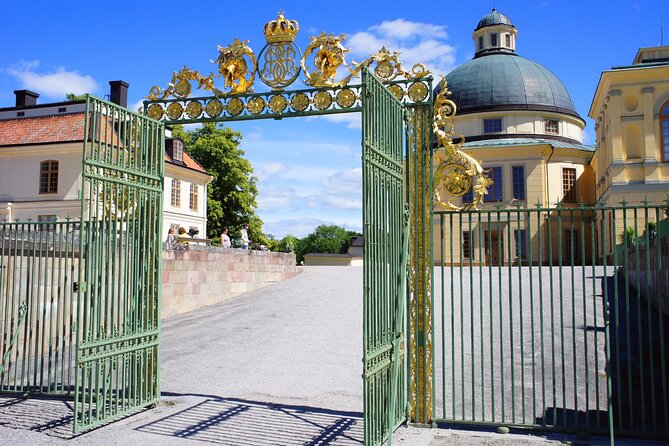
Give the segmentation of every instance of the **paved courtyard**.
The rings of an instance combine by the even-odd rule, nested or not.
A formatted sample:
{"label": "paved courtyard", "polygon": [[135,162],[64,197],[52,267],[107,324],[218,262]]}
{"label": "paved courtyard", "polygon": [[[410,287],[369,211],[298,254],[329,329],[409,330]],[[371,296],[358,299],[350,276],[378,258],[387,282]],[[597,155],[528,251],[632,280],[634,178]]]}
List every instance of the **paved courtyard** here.
{"label": "paved courtyard", "polygon": [[[362,445],[362,363],[362,268],[324,267],[307,267],[302,274],[286,282],[235,298],[227,302],[164,321],[161,364],[162,402],[156,407],[80,436],[71,437],[71,401],[0,397],[0,444],[130,444],[157,445],[210,443],[229,445]],[[444,445],[561,444],[574,440],[564,436],[534,437],[523,435],[403,428],[398,431],[396,444],[435,446]],[[592,438],[575,444],[608,444],[606,439]],[[616,444],[642,444],[636,442]]]}

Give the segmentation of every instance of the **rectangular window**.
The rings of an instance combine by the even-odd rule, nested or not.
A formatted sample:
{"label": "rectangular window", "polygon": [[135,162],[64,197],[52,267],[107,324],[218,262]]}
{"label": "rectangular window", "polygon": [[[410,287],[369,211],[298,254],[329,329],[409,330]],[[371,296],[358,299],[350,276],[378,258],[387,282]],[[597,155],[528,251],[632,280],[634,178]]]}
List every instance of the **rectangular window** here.
{"label": "rectangular window", "polygon": [[513,198],[515,199],[524,201],[526,199],[525,184],[525,166],[512,166],[512,174],[513,194]]}
{"label": "rectangular window", "polygon": [[190,210],[195,211],[199,210],[198,209],[198,185],[194,184],[190,184]]}
{"label": "rectangular window", "polygon": [[510,34],[506,34],[505,37],[506,42],[506,46],[507,48],[511,48],[511,36]]}
{"label": "rectangular window", "polygon": [[39,193],[57,193],[58,189],[58,173],[59,161],[44,161],[40,163],[40,172]]}
{"label": "rectangular window", "polygon": [[490,119],[484,119],[484,133],[498,133],[502,132],[502,118],[494,118]]}
{"label": "rectangular window", "polygon": [[662,120],[662,140],[663,148],[662,146],[663,152],[663,161],[669,161],[669,118],[667,118]]}
{"label": "rectangular window", "polygon": [[558,134],[559,132],[559,122],[556,120],[546,120],[545,123],[545,133],[548,134]]}
{"label": "rectangular window", "polygon": [[576,168],[563,168],[562,174],[563,184],[563,201],[575,203],[577,201],[576,180]]}
{"label": "rectangular window", "polygon": [[563,260],[567,262],[571,262],[572,254],[572,247],[573,249],[573,258],[575,261],[580,259],[580,240],[579,235],[577,230],[566,229],[564,230],[563,243]]}
{"label": "rectangular window", "polygon": [[463,256],[464,258],[473,259],[473,248],[472,244],[471,231],[462,231],[462,242]]}
{"label": "rectangular window", "polygon": [[180,140],[176,139],[173,142],[173,160],[176,161],[183,161],[183,144]]}
{"label": "rectangular window", "polygon": [[478,50],[482,50],[483,48],[483,38],[481,35],[478,39]]}
{"label": "rectangular window", "polygon": [[181,189],[181,184],[180,180],[176,179],[172,179],[171,196],[171,205],[175,207],[180,207]]}
{"label": "rectangular window", "polygon": [[516,258],[521,259],[527,259],[527,253],[526,249],[527,245],[527,234],[525,229],[518,229],[514,231],[515,245],[515,254]]}
{"label": "rectangular window", "polygon": [[473,190],[470,188],[462,197],[462,202],[465,203],[471,203],[473,200]]}
{"label": "rectangular window", "polygon": [[489,190],[489,195],[488,195],[491,199],[491,201],[503,201],[503,182],[502,167],[493,167],[489,169],[488,175],[493,182],[493,183]]}
{"label": "rectangular window", "polygon": [[490,38],[491,36],[491,46],[493,47],[497,47],[498,45],[498,34],[496,33],[491,33]]}

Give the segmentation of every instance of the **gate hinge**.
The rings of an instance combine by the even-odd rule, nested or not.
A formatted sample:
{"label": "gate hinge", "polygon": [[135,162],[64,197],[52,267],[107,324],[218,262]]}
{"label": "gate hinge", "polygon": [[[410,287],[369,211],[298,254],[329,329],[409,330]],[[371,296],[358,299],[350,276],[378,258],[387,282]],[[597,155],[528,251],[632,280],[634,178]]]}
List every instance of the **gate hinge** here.
{"label": "gate hinge", "polygon": [[87,283],[84,281],[80,282],[73,282],[73,292],[78,292],[83,291],[86,289]]}

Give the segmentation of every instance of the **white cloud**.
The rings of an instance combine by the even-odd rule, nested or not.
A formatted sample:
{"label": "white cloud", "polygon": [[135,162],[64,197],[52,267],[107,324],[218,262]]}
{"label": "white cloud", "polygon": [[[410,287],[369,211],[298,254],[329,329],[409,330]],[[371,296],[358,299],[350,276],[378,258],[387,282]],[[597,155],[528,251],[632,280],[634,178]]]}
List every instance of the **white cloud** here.
{"label": "white cloud", "polygon": [[271,162],[260,165],[255,171],[256,176],[262,181],[276,176],[288,170],[289,170],[289,166],[282,162]]}
{"label": "white cloud", "polygon": [[448,37],[445,26],[421,22],[414,22],[399,18],[391,21],[385,21],[380,24],[372,26],[365,30],[353,34],[348,41],[348,45],[351,49],[351,56],[357,58],[356,61],[360,61],[384,47],[391,51],[396,51],[400,53],[400,60],[407,71],[415,64],[422,63],[437,76],[451,71],[455,64],[455,48],[446,42]]}
{"label": "white cloud", "polygon": [[257,196],[258,208],[259,210],[263,211],[279,209],[283,209],[291,207],[296,197],[295,189],[291,187],[280,187],[276,188],[264,190]]}
{"label": "white cloud", "polygon": [[342,114],[320,115],[311,118],[318,119],[324,119],[336,123],[340,123],[345,124],[347,128],[356,129],[361,129],[362,125],[361,113],[344,113]]}
{"label": "white cloud", "polygon": [[17,78],[21,83],[23,88],[32,90],[44,96],[64,100],[66,93],[72,93],[76,94],[93,93],[98,89],[98,84],[91,76],[85,75],[81,75],[76,71],[69,71],[62,67],[57,67],[51,72],[38,73],[39,61],[23,61],[6,70],[7,72]]}
{"label": "white cloud", "polygon": [[329,191],[334,192],[354,193],[360,195],[362,190],[362,168],[354,168],[347,171],[341,171],[329,176],[322,181],[323,186]]}

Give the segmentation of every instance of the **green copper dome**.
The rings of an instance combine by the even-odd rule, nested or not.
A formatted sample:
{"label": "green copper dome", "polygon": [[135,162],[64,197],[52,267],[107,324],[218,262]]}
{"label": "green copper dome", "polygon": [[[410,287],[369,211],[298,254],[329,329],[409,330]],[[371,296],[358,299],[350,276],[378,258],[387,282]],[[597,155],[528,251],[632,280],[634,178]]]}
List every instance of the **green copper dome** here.
{"label": "green copper dome", "polygon": [[457,104],[457,115],[481,112],[512,110],[528,110],[564,113],[581,119],[564,84],[550,70],[539,64],[514,54],[504,54],[496,53],[477,57],[455,69],[446,76],[448,87],[452,94],[449,98]]}
{"label": "green copper dome", "polygon": [[493,8],[492,12],[483,17],[479,22],[476,28],[476,30],[489,26],[502,25],[514,26],[510,19],[505,15],[501,13],[497,12],[497,10]]}

